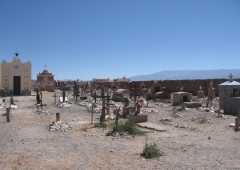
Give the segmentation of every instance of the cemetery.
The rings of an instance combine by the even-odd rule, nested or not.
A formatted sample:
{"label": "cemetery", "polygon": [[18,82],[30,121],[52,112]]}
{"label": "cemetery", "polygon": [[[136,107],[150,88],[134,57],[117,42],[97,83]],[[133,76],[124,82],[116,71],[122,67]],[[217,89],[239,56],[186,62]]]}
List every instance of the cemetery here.
{"label": "cemetery", "polygon": [[[239,97],[237,82],[231,78],[226,82],[219,83],[219,89],[215,88],[214,82],[210,81],[205,89],[196,87],[196,91],[192,92],[180,85],[178,91],[169,93],[166,87],[156,82],[152,84],[125,81],[122,86],[119,82],[105,80],[83,83],[78,81],[57,83],[54,90],[46,91],[41,88],[32,89],[31,96],[1,96],[0,109],[2,115],[0,119],[0,169],[105,169],[180,169],[199,168],[240,169],[240,163],[237,157],[240,153],[239,146],[240,137],[238,132],[240,127],[239,110],[235,109],[234,114],[224,113],[226,109],[224,103],[229,103],[230,98],[235,98]],[[155,93],[167,94],[151,98]],[[234,100],[233,108],[237,107],[238,100]]]}

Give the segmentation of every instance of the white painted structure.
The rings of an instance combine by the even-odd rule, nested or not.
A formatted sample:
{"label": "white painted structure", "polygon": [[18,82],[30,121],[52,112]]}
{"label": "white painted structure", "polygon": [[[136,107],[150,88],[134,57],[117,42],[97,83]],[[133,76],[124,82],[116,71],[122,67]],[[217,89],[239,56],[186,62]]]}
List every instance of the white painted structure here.
{"label": "white painted structure", "polygon": [[11,94],[16,95],[25,95],[30,93],[31,91],[31,87],[32,81],[31,83],[32,72],[31,74],[32,70],[31,62],[22,63],[20,59],[19,60],[18,55],[17,53],[13,60],[9,62],[5,61],[2,61],[0,64],[0,89],[5,91]]}

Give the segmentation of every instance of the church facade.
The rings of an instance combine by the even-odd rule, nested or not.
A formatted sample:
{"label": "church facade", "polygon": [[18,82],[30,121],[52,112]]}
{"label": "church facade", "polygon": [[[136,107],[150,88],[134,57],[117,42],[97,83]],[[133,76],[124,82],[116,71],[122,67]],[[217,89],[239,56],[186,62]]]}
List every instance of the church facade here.
{"label": "church facade", "polygon": [[23,63],[18,56],[18,54],[15,54],[15,56],[12,61],[8,62],[4,60],[0,63],[0,88],[1,92],[3,92],[8,95],[12,95],[16,96],[23,95],[27,95],[31,94],[31,89],[32,79],[31,81],[32,73],[32,66],[30,61]]}

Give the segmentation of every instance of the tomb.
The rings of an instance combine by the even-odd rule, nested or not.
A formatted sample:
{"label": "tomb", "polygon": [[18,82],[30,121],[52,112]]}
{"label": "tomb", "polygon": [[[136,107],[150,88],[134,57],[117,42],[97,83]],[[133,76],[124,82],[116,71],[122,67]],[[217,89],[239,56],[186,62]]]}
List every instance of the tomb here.
{"label": "tomb", "polygon": [[175,106],[183,104],[185,102],[191,102],[192,98],[192,94],[187,92],[175,92],[171,94],[171,102],[173,106]]}
{"label": "tomb", "polygon": [[233,81],[232,78],[230,80],[225,82],[221,84],[219,84],[219,101],[220,109],[224,111],[224,115],[225,114],[235,115],[240,114],[240,83],[236,81]]}

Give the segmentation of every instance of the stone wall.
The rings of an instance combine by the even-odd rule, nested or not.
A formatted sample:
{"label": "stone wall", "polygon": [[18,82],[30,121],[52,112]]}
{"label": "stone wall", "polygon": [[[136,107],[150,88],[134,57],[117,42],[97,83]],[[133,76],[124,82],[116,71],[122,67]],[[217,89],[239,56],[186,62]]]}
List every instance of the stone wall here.
{"label": "stone wall", "polygon": [[[135,83],[138,85],[135,85],[141,89],[145,88],[146,89],[153,88],[155,92],[156,91],[164,91],[165,93],[165,95],[163,95],[167,98],[170,98],[170,94],[173,92],[181,91],[181,88],[183,88],[183,91],[191,93],[195,96],[196,96],[200,86],[202,86],[202,89],[204,92],[206,96],[208,92],[208,87],[210,82],[213,81],[213,83],[215,90],[216,96],[218,96],[218,85],[228,80],[226,79],[209,79],[207,80],[171,80],[151,81],[136,81]],[[125,89],[129,89],[130,87],[130,83],[126,82],[107,82],[104,84],[109,84],[113,87],[121,88]],[[240,81],[240,79],[235,80],[238,81]]]}

